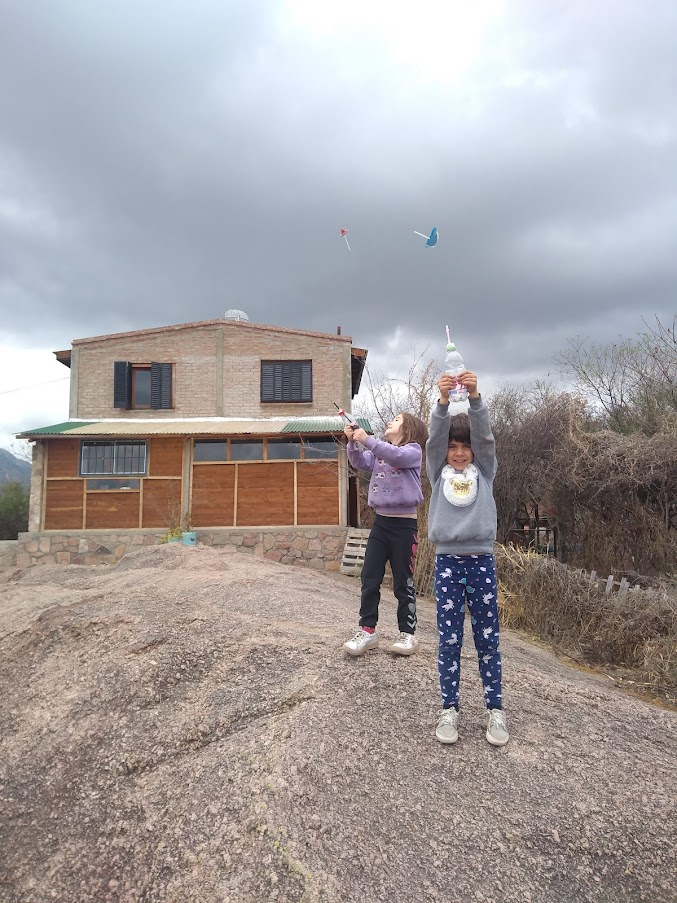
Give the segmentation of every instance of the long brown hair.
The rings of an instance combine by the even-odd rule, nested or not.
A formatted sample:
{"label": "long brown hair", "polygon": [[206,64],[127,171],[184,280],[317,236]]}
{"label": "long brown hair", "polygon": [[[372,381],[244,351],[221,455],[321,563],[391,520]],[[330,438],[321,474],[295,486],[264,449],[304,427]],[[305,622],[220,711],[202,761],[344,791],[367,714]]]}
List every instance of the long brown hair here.
{"label": "long brown hair", "polygon": [[428,436],[428,430],[426,424],[419,418],[407,412],[401,412],[403,422],[401,436],[401,445],[412,443],[417,443],[424,449]]}

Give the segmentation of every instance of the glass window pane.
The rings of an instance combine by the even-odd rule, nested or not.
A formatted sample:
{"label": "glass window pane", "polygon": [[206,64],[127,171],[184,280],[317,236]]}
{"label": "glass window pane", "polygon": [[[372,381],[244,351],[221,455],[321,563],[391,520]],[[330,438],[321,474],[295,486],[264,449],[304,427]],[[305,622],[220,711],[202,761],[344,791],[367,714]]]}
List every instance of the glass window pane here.
{"label": "glass window pane", "polygon": [[304,457],[306,460],[317,459],[338,459],[338,443],[330,439],[304,439]]}
{"label": "glass window pane", "polygon": [[285,439],[281,440],[275,439],[268,439],[268,460],[292,460],[301,458],[301,445],[300,440],[293,440]]}
{"label": "glass window pane", "polygon": [[132,393],[132,407],[150,408],[151,404],[151,372],[150,368],[133,368]]}
{"label": "glass window pane", "polygon": [[195,440],[194,445],[194,461],[227,461],[227,445],[226,440]]}
{"label": "glass window pane", "polygon": [[112,472],[113,462],[113,443],[107,442],[83,441],[82,445],[81,466],[81,472],[83,475],[88,474],[103,474]]}
{"label": "glass window pane", "polygon": [[115,460],[114,473],[121,474],[145,474],[146,464],[146,445],[145,441],[132,441],[128,442],[115,442]]}
{"label": "glass window pane", "polygon": [[99,491],[106,490],[139,490],[140,486],[140,481],[134,479],[130,480],[120,479],[88,479],[86,482],[86,489]]}
{"label": "glass window pane", "polygon": [[80,471],[81,475],[119,474],[139,474],[144,475],[146,471],[146,440],[125,441],[83,441],[81,449],[81,466]]}
{"label": "glass window pane", "polygon": [[256,441],[246,440],[231,440],[230,445],[230,461],[249,460],[263,460],[263,440]]}

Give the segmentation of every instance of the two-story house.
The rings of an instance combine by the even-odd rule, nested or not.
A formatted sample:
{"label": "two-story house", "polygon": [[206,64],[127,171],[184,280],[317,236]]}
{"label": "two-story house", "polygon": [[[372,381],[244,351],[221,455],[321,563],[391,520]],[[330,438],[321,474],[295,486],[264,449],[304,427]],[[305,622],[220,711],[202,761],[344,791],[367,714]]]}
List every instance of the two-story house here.
{"label": "two-story house", "polygon": [[[20,436],[34,444],[29,533],[22,536],[21,548],[36,555],[62,553],[60,560],[78,560],[74,548],[83,549],[81,531],[105,531],[116,548],[127,545],[120,533],[149,531],[156,539],[179,521],[197,532],[201,540],[219,544],[213,533],[221,529],[327,527],[344,528],[357,525],[357,489],[348,471],[341,419],[334,405],[348,409],[359,388],[367,351],[353,346],[349,336],[313,332],[255,324],[247,320],[226,318],[75,340],[70,350],[55,352],[57,359],[71,370],[69,421],[25,431]],[[72,534],[61,542],[46,542],[53,531]]]}

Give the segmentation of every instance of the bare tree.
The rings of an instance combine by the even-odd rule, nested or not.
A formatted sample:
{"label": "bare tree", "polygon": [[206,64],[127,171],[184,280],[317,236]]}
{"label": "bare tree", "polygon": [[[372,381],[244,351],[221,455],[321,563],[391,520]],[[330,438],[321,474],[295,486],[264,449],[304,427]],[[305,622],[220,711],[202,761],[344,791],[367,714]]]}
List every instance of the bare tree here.
{"label": "bare tree", "polygon": [[10,452],[18,459],[26,462],[32,465],[32,445],[26,440],[20,440],[14,439],[10,444]]}
{"label": "bare tree", "polygon": [[381,373],[373,373],[368,367],[366,372],[369,394],[367,402],[359,407],[359,415],[368,418],[378,432],[382,432],[387,424],[398,414],[405,412],[413,414],[428,424],[433,403],[437,393],[437,380],[439,376],[439,369],[434,360],[423,361],[427,349],[414,359],[405,377],[389,378]]}
{"label": "bare tree", "polygon": [[656,319],[656,324],[635,339],[622,339],[607,345],[594,344],[580,337],[570,341],[566,349],[557,358],[562,373],[573,381],[575,387],[593,399],[601,412],[604,423],[614,431],[627,434],[638,431],[651,435],[661,430],[666,420],[677,418],[677,316],[669,326]]}

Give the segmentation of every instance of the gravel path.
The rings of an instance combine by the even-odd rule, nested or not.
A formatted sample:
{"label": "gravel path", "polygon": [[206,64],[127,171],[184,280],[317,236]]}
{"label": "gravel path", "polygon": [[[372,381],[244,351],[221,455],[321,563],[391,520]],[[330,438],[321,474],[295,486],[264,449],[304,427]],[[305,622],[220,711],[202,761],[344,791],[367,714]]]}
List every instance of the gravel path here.
{"label": "gravel path", "polygon": [[[359,586],[353,579],[282,566],[247,555],[173,545],[131,553],[114,567],[45,566],[0,573],[0,900],[4,903],[107,901],[258,903],[271,900],[328,903],[384,901],[657,901],[675,901],[675,810],[677,714],[624,695],[605,678],[574,670],[508,631],[503,637],[505,696],[512,739],[505,749],[491,748],[484,738],[481,691],[470,633],[464,652],[460,741],[446,748],[433,739],[438,706],[434,604],[419,602],[421,651],[409,659],[392,657],[385,646],[353,660],[339,649],[355,626]],[[387,595],[379,629],[384,637],[396,637],[394,599]]]}

